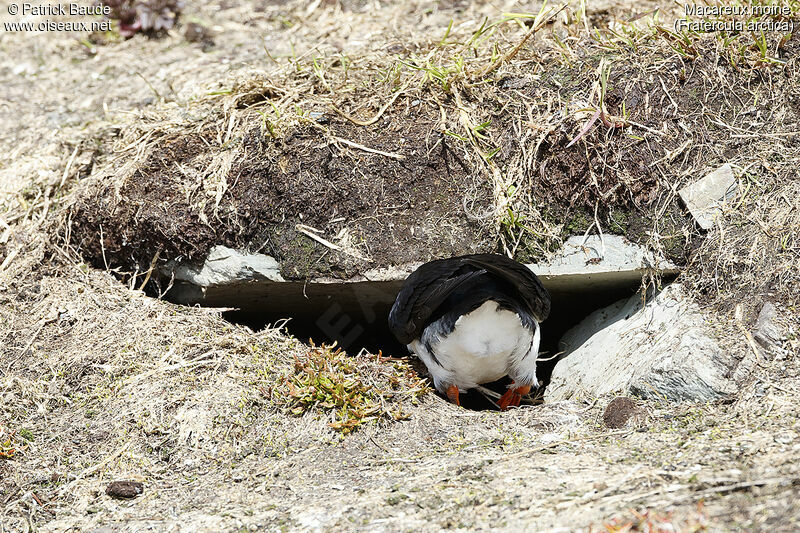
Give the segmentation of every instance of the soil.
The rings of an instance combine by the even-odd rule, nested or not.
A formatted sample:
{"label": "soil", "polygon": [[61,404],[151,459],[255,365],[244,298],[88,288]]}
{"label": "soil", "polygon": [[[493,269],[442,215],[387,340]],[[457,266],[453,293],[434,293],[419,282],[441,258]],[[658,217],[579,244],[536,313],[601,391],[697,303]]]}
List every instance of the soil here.
{"label": "soil", "polygon": [[105,491],[108,496],[125,499],[130,498],[134,498],[142,494],[143,490],[143,485],[141,482],[129,481],[115,481],[108,484]]}
{"label": "soil", "polygon": [[[433,109],[419,105],[406,113],[386,117],[379,126],[364,128],[334,119],[328,125],[329,137],[342,138],[377,150],[399,154],[403,160],[362,152],[345,144],[333,145],[318,129],[308,126],[276,141],[265,139],[258,128],[246,132],[241,140],[247,157],[234,163],[227,178],[229,185],[223,202],[203,209],[193,208],[197,192],[186,195],[186,176],[175,170],[180,165],[188,166],[215,141],[212,132],[192,134],[165,141],[121,187],[94,190],[90,198],[81,198],[72,218],[73,241],[92,264],[145,270],[158,250],[163,261],[181,257],[200,261],[214,244],[266,252],[280,261],[285,279],[304,279],[321,275],[349,279],[364,270],[474,252],[491,247],[486,226],[467,217],[461,204],[468,194],[479,208],[490,204],[489,184],[473,186],[469,167],[433,129]],[[326,236],[348,231],[361,255],[331,254],[328,248],[296,230],[297,223],[312,227]],[[104,228],[102,246],[99,241],[100,227]]]}
{"label": "soil", "polygon": [[634,400],[624,397],[617,397],[610,401],[603,413],[603,422],[607,428],[611,428],[618,429],[626,426],[631,419],[635,417],[640,417],[644,414],[642,410],[638,408]]}

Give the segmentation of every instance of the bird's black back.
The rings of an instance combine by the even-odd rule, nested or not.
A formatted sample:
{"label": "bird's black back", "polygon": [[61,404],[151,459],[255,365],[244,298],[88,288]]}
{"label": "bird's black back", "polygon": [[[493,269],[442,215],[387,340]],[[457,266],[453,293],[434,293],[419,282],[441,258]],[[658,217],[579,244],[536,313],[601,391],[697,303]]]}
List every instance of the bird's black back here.
{"label": "bird's black back", "polygon": [[433,261],[422,265],[409,276],[400,291],[389,315],[389,327],[399,341],[406,344],[419,337],[427,324],[447,314],[457,317],[473,310],[489,299],[495,300],[503,307],[531,316],[538,322],[545,320],[550,312],[550,296],[536,275],[525,266],[504,256],[495,254],[475,254]]}

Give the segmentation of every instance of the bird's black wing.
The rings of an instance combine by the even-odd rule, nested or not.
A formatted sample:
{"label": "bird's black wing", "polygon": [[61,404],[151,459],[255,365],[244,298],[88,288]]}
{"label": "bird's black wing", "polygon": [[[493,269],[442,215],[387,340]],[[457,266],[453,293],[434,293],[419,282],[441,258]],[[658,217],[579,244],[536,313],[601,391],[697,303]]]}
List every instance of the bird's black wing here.
{"label": "bird's black wing", "polygon": [[550,315],[551,299],[549,293],[540,280],[528,267],[503,255],[495,254],[476,254],[462,257],[464,261],[477,268],[483,269],[503,279],[514,286],[526,304],[530,306],[530,310],[537,322],[542,322]]}
{"label": "bird's black wing", "polygon": [[541,322],[548,316],[550,308],[550,296],[536,275],[525,266],[504,256],[495,254],[475,254],[434,261],[422,265],[407,278],[393,306],[389,316],[390,329],[399,341],[406,344],[419,337],[431,316],[450,294],[463,285],[476,277],[489,273],[503,280],[515,288],[537,321]]}
{"label": "bird's black wing", "polygon": [[398,295],[389,315],[389,328],[400,342],[407,344],[420,336],[430,316],[454,290],[469,280],[484,273],[482,269],[465,264],[462,257],[438,260],[424,264],[414,271],[406,280]]}

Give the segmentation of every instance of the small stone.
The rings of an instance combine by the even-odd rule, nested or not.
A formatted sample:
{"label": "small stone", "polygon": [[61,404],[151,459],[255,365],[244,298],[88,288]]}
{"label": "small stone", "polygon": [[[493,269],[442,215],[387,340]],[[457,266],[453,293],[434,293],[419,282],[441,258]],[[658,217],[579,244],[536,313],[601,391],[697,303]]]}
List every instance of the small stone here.
{"label": "small stone", "polygon": [[213,36],[210,30],[203,25],[193,22],[189,22],[184,27],[184,38],[189,42],[213,42]]}
{"label": "small stone", "polygon": [[500,81],[500,87],[507,89],[521,89],[526,87],[532,83],[528,78],[522,77],[509,77]]}
{"label": "small stone", "polygon": [[757,319],[753,335],[754,339],[764,348],[768,348],[779,345],[783,335],[776,321],[777,315],[777,311],[774,305],[767,301],[762,308]]}
{"label": "small stone", "polygon": [[131,499],[143,494],[143,485],[141,482],[133,481],[115,481],[108,484],[106,489],[106,493],[109,497],[124,499]]}
{"label": "small stone", "polygon": [[730,164],[725,164],[704,177],[682,188],[678,192],[686,206],[702,229],[707,230],[713,227],[715,218],[721,213],[720,204],[733,195],[736,189],[736,181]]}
{"label": "small stone", "polygon": [[330,122],[330,118],[327,114],[320,112],[313,111],[309,113],[309,117],[315,121],[320,124],[326,124]]}
{"label": "small stone", "polygon": [[397,43],[392,43],[385,48],[385,51],[390,54],[400,54],[404,52],[405,52],[405,47],[403,44]]}
{"label": "small stone", "polygon": [[606,426],[613,429],[618,429],[624,427],[634,416],[638,419],[642,417],[643,412],[632,399],[625,397],[617,397],[610,402],[604,412],[603,417],[603,421]]}

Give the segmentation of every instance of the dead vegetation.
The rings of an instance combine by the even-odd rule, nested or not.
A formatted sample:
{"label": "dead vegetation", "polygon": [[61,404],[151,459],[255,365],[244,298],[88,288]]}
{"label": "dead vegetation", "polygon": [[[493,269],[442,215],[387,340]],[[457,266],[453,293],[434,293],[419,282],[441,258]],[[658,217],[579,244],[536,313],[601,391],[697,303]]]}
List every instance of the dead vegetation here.
{"label": "dead vegetation", "polygon": [[[35,280],[28,278],[10,282],[0,300],[4,316],[3,371],[0,400],[0,461],[13,461],[0,486],[5,509],[2,521],[25,510],[27,496],[49,509],[41,516],[53,519],[61,501],[81,506],[72,495],[105,480],[103,470],[113,462],[118,475],[138,481],[167,479],[179,469],[183,476],[200,475],[211,460],[224,466],[253,454],[263,457],[280,456],[309,442],[337,441],[334,431],[346,433],[362,424],[379,419],[406,419],[426,385],[402,362],[391,362],[367,354],[352,358],[337,350],[309,347],[272,329],[256,333],[221,321],[218,312],[176,307],[133,291],[124,291],[110,274],[73,266]],[[46,475],[39,469],[41,464],[49,464]],[[331,411],[330,421],[320,413]]]}
{"label": "dead vegetation", "polygon": [[[58,149],[5,165],[2,176],[25,176],[26,185],[3,193],[0,231],[0,530],[85,530],[93,528],[235,530],[244,527],[307,530],[491,528],[544,529],[561,526],[610,530],[795,530],[799,519],[797,284],[798,57],[800,34],[674,34],[650,17],[589,12],[581,2],[561,12],[536,34],[538,6],[524,6],[529,14],[498,14],[488,5],[439,7],[434,26],[392,34],[382,27],[356,52],[330,44],[378,14],[345,3],[297,2],[247,13],[254,24],[307,44],[324,32],[327,44],[254,60],[221,83],[193,87],[195,98],[152,84],[155,105],[99,119],[79,135],[69,129]],[[762,300],[777,301],[789,332],[778,358],[761,358],[751,386],[726,404],[696,406],[640,401],[649,416],[641,427],[609,431],[600,426],[607,399],[531,407],[500,415],[459,410],[420,392],[418,380],[401,365],[364,357],[354,360],[300,344],[273,329],[256,333],[229,324],[209,310],[182,308],[144,296],[140,289],[158,263],[177,256],[200,257],[216,241],[256,249],[262,246],[299,267],[289,275],[301,278],[327,271],[346,277],[367,261],[406,261],[410,256],[380,254],[420,237],[416,254],[449,255],[470,246],[508,251],[526,259],[549,254],[566,234],[624,233],[687,264],[686,279],[719,311],[726,335],[748,325]],[[736,166],[739,192],[712,231],[701,235],[677,203],[676,189],[726,161]],[[102,493],[109,480],[143,481],[144,494],[132,502],[115,502]],[[315,205],[302,167],[329,164],[328,183],[311,182],[324,201]],[[160,45],[133,39],[120,44],[118,62]],[[298,224],[343,249],[337,252],[297,230]],[[382,242],[374,237],[391,223],[408,225]],[[374,188],[375,175],[396,188],[394,197]],[[234,23],[215,40],[222,46],[242,28]],[[335,181],[352,167],[367,169],[364,176]],[[276,225],[287,228],[283,238],[264,244]],[[408,190],[410,176],[422,182],[418,191]]]}
{"label": "dead vegetation", "polygon": [[765,301],[782,301],[788,310],[797,309],[800,278],[800,244],[797,240],[800,233],[800,188],[797,183],[800,178],[800,160],[794,151],[794,157],[786,158],[780,152],[774,157],[753,163],[743,175],[740,185],[742,193],[735,204],[723,214],[724,218],[702,243],[694,257],[688,275],[699,292],[715,305],[728,312],[738,309],[740,318],[743,312],[747,321],[752,321]]}

